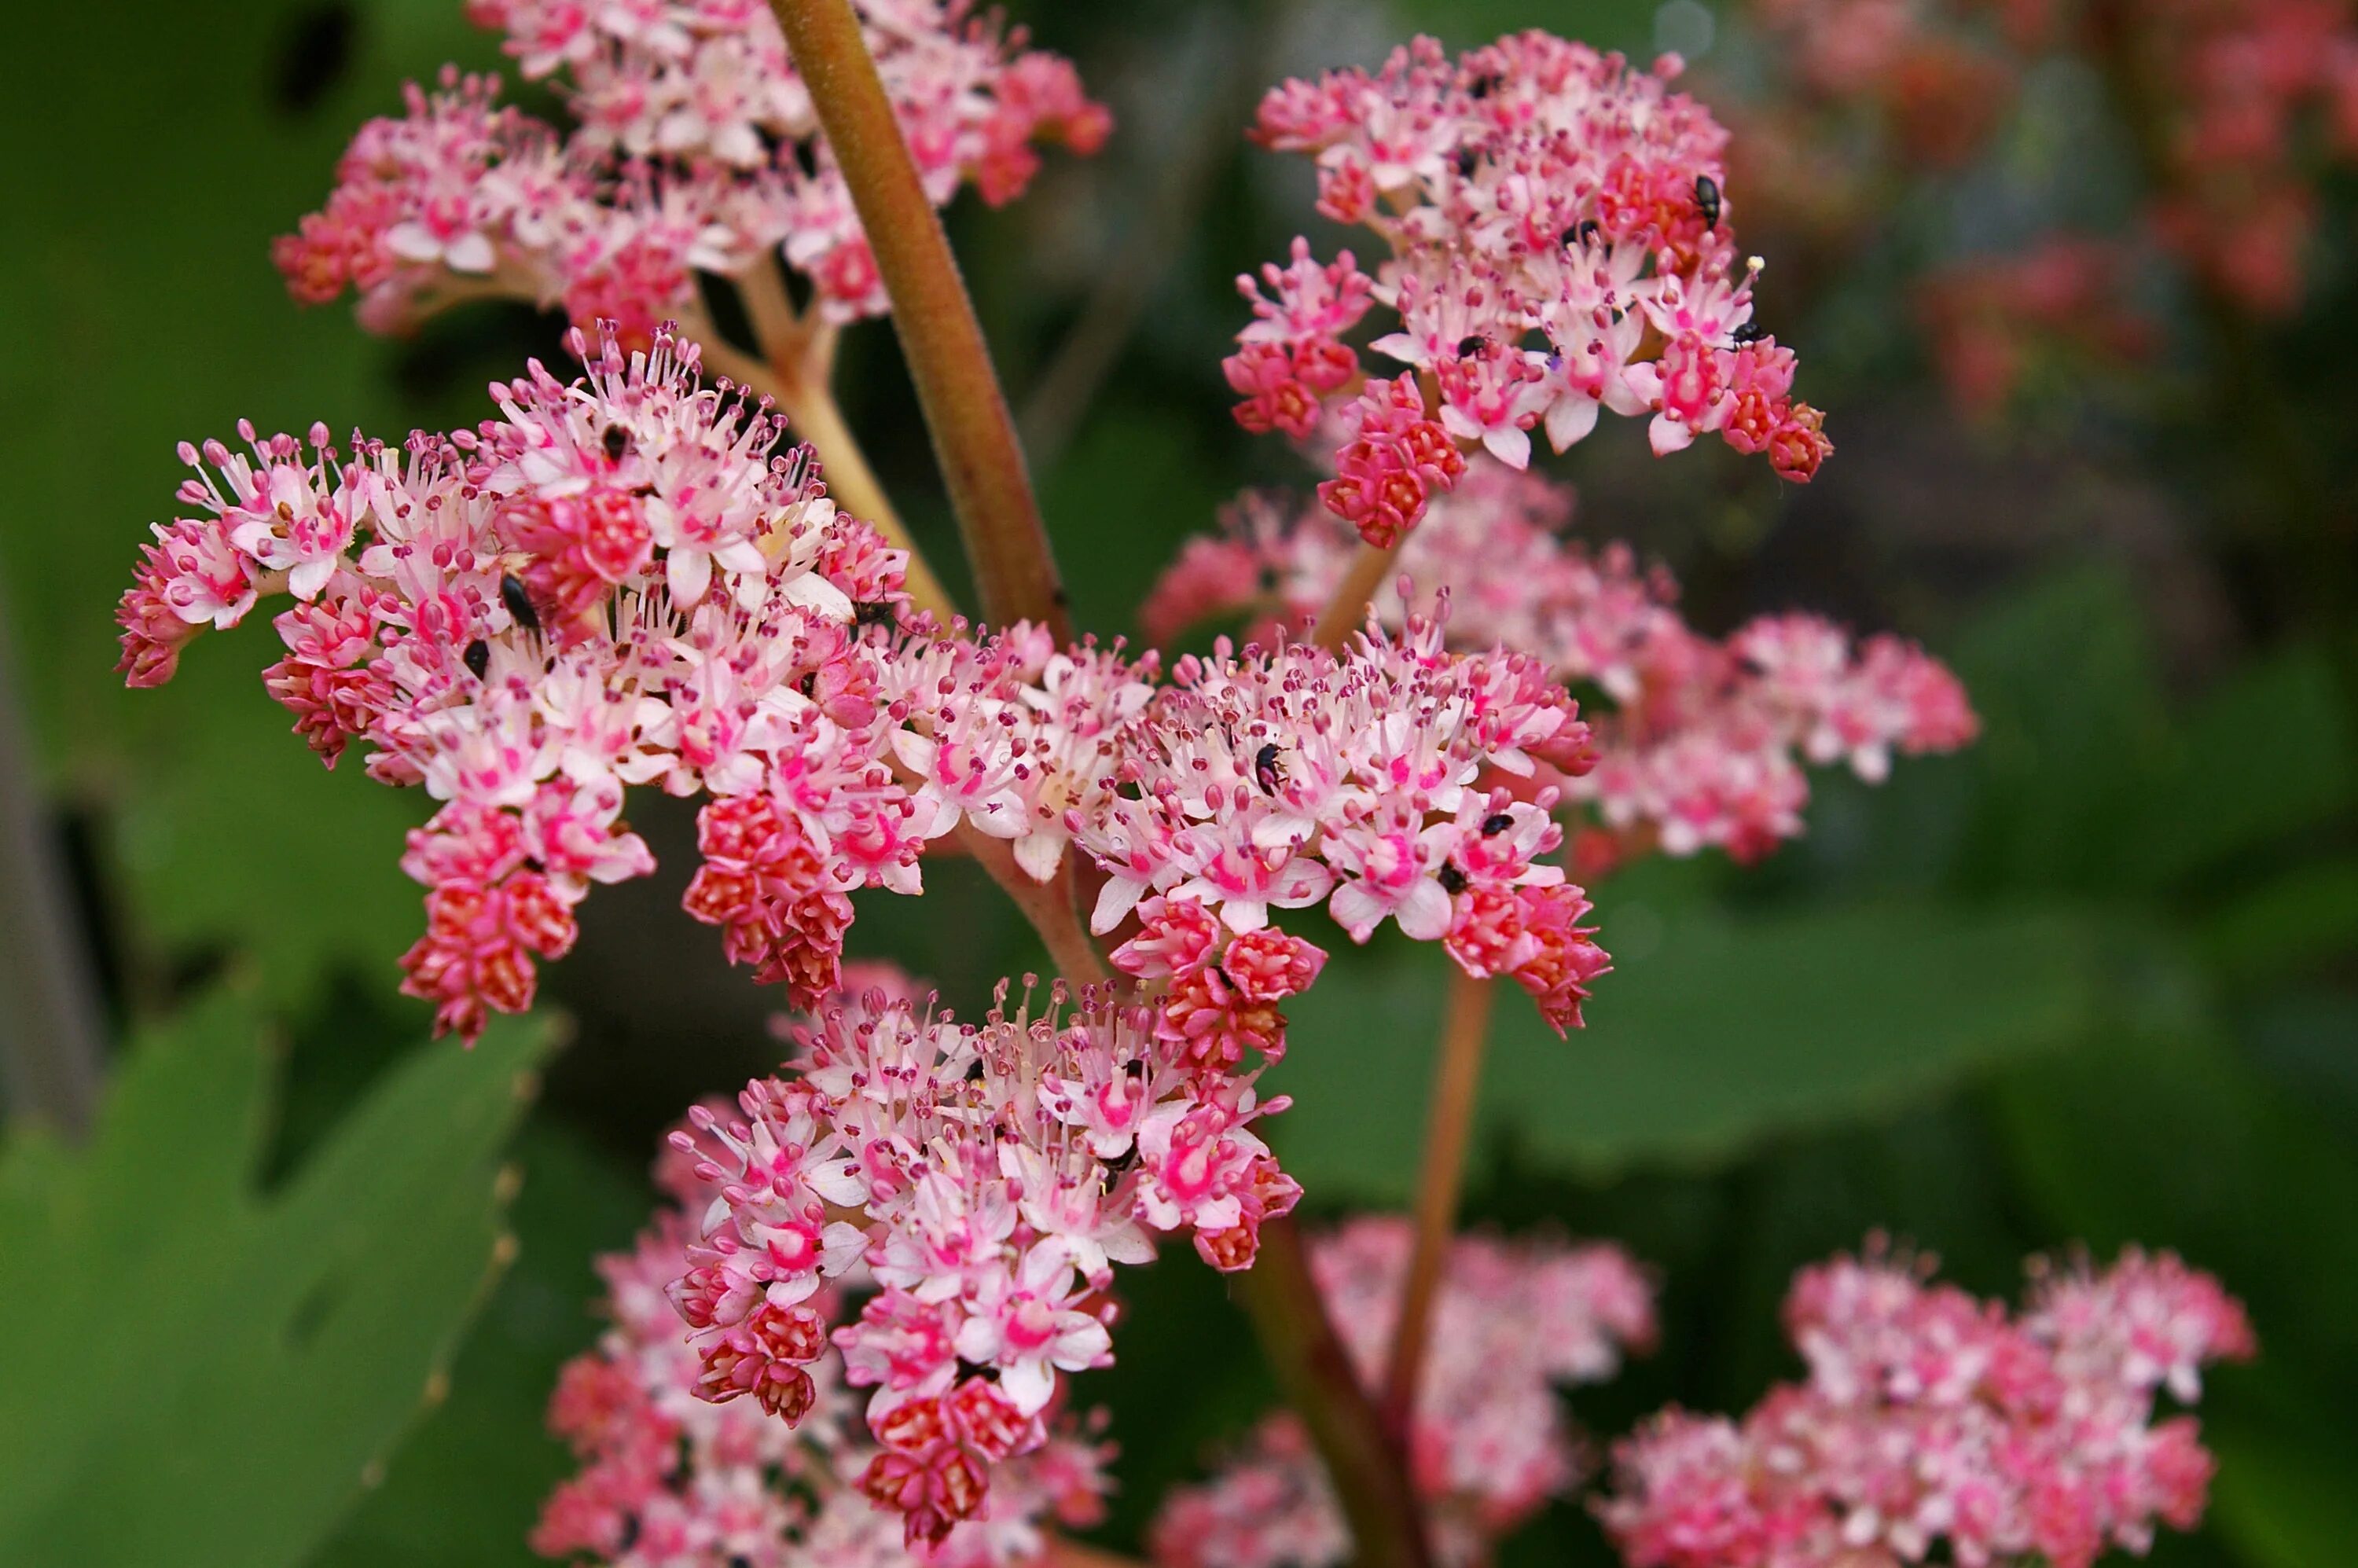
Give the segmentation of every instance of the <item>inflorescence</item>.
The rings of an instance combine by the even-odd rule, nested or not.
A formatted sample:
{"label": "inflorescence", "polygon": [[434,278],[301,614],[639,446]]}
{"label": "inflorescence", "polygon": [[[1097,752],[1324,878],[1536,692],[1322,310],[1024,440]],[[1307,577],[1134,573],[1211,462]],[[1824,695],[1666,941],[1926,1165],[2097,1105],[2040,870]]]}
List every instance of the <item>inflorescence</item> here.
{"label": "inflorescence", "polygon": [[[299,297],[356,291],[376,329],[487,292],[564,305],[583,373],[566,381],[535,362],[476,428],[338,446],[326,430],[204,444],[120,606],[125,679],[162,685],[199,630],[236,626],[269,596],[285,651],[264,682],[328,766],[359,742],[371,777],[435,801],[401,861],[427,894],[402,985],[464,1039],[533,1001],[539,961],[564,956],[588,889],[654,869],[622,811],[634,786],[700,802],[688,912],[803,1012],[784,1069],[690,1117],[658,1171],[669,1201],[632,1253],[605,1260],[612,1328],[564,1374],[550,1416],[582,1464],[543,1514],[536,1549],[636,1565],[1026,1568],[1099,1514],[1110,1450],[1071,1409],[1069,1377],[1110,1361],[1115,1271],[1180,1235],[1216,1270],[1243,1271],[1302,1195],[1257,1130],[1288,1103],[1258,1088],[1326,953],[1271,914],[1320,907],[1356,943],[1390,921],[1477,977],[1512,978],[1562,1033],[1608,966],[1574,881],[1650,849],[1758,854],[1799,831],[1806,759],[1880,778],[1893,754],[1961,746],[1976,726],[1956,679],[1911,645],[1788,615],[1706,639],[1679,619],[1666,576],[1563,539],[1569,493],[1525,472],[1533,428],[1569,446],[1606,409],[1648,416],[1658,453],[1711,433],[1805,480],[1831,449],[1781,349],[1752,319],[1757,262],[1737,260],[1719,126],[1672,79],[1535,32],[1450,59],[1433,40],[1268,96],[1258,138],[1315,158],[1322,213],[1377,230],[1391,253],[1371,276],[1347,253],[1265,268],[1228,373],[1241,422],[1333,451],[1320,512],[1255,499],[1180,557],[1145,610],[1157,642],[1207,615],[1243,612],[1258,633],[1184,658],[941,618],[910,602],[908,554],[839,505],[770,400],[702,375],[703,351],[679,335],[701,271],[746,279],[781,247],[826,326],[888,306],[844,185],[766,7],[703,0],[612,7],[477,0],[529,78],[560,80],[577,124],[560,135],[455,73],[355,139],[328,207],[278,250]],[[1812,1372],[1737,1425],[1671,1413],[1623,1447],[1605,1521],[1637,1568],[1896,1564],[1944,1540],[1960,1563],[2036,1550],[2064,1568],[2198,1513],[2210,1465],[2186,1419],[2152,1423],[2156,1390],[2190,1399],[2201,1362],[2250,1353],[2242,1311],[2204,1276],[2133,1253],[2105,1275],[2058,1271],[2016,1320],[1877,1255],[1804,1274],[1788,1314]],[[1444,1563],[1466,1564],[1577,1475],[1556,1386],[1601,1379],[1653,1336],[1650,1286],[1617,1249],[1460,1238],[1448,1254],[1432,1348],[1401,1435]],[[1107,124],[1067,66],[953,0],[867,0],[859,12],[930,197],[1015,195],[1046,139],[1093,148]],[[922,891],[922,860],[953,843],[1085,912],[1120,978],[1035,982],[967,1024],[896,975],[843,963],[855,890]],[[1174,1497],[1155,1535],[1171,1568],[1325,1568],[1349,1554],[1347,1530],[1300,1426],[1271,1417],[1219,1481]],[[1363,1220],[1314,1248],[1316,1286],[1360,1379],[1372,1384],[1397,1322],[1412,1239],[1401,1221]],[[1409,544],[1355,636],[1301,633],[1353,575],[1356,553]],[[1407,368],[1372,377],[1344,337],[1380,305],[1400,325],[1367,346]]]}
{"label": "inflorescence", "polygon": [[[274,257],[298,299],[324,303],[352,288],[372,330],[401,330],[446,303],[492,294],[561,306],[579,327],[611,319],[633,347],[695,305],[694,274],[738,275],[778,253],[811,287],[818,317],[834,323],[885,313],[889,302],[847,188],[768,5],[729,0],[658,0],[633,5],[583,5],[565,0],[471,0],[470,16],[500,34],[525,79],[555,86],[574,121],[566,132],[498,102],[499,79],[445,70],[436,92],[407,88],[403,115],[365,124],[341,161],[329,202],[277,243]],[[865,36],[930,198],[941,206],[969,182],[994,206],[1019,196],[1041,166],[1034,144],[1058,141],[1086,154],[1100,146],[1111,124],[1063,57],[1033,49],[964,0],[861,0]]]}
{"label": "inflorescence", "polygon": [[[1795,357],[1753,321],[1757,258],[1738,259],[1722,156],[1727,135],[1694,100],[1669,89],[1680,62],[1669,56],[1650,70],[1534,31],[1451,59],[1433,38],[1418,38],[1374,72],[1342,70],[1274,89],[1262,103],[1254,135],[1265,146],[1315,160],[1321,215],[1375,230],[1390,251],[1371,277],[1347,250],[1323,263],[1297,238],[1289,260],[1238,280],[1254,313],[1225,366],[1246,429],[1276,430],[1333,454],[1320,499],[1373,546],[1388,547],[1462,478],[1473,449],[1521,470],[1540,427],[1559,451],[1589,434],[1601,410],[1650,416],[1650,440],[1659,455],[1714,433],[1742,453],[1766,452],[1780,475],[1806,481],[1831,450],[1818,411],[1791,397]],[[1406,369],[1388,377],[1371,373],[1344,338],[1379,304],[1400,323],[1368,347]]]}
{"label": "inflorescence", "polygon": [[[1810,788],[1801,763],[1844,763],[1869,783],[1887,777],[1892,754],[1951,751],[1972,741],[1978,725],[1957,678],[1916,646],[1885,634],[1856,641],[1826,620],[1799,612],[1757,619],[1721,642],[1700,635],[1677,613],[1675,584],[1664,570],[1641,568],[1627,545],[1592,550],[1564,535],[1574,503],[1565,486],[1476,457],[1458,492],[1437,500],[1398,558],[1405,582],[1448,582],[1452,636],[1524,650],[1582,698],[1594,764],[1567,775],[1541,773],[1583,816],[1574,832],[1574,868],[1588,881],[1652,848],[1681,856],[1709,846],[1752,860],[1801,832]],[[1262,635],[1309,625],[1349,566],[1352,531],[1325,511],[1256,493],[1228,511],[1221,534],[1191,540],[1151,592],[1141,617],[1149,636],[1165,642],[1198,621],[1240,615]],[[1411,606],[1394,588],[1378,594],[1373,609],[1387,624],[1404,623]]]}
{"label": "inflorescence", "polygon": [[1806,1382],[1778,1387],[1739,1422],[1670,1411],[1616,1448],[1614,1493],[1598,1512],[1633,1568],[1886,1568],[1921,1561],[1940,1544],[1962,1565],[2037,1558],[2058,1568],[2084,1568],[2107,1548],[2146,1552],[2158,1519],[2186,1530],[2201,1517],[2212,1465],[2190,1415],[2155,1420],[2158,1394],[2192,1402],[2205,1362],[2251,1357],[2255,1340],[2242,1307],[2212,1279],[2169,1256],[2128,1251],[2109,1270],[2035,1267],[2032,1297],[2019,1314],[1927,1280],[1929,1272],[1876,1249],[1801,1272],[1785,1304],[1787,1331],[1810,1367]]}

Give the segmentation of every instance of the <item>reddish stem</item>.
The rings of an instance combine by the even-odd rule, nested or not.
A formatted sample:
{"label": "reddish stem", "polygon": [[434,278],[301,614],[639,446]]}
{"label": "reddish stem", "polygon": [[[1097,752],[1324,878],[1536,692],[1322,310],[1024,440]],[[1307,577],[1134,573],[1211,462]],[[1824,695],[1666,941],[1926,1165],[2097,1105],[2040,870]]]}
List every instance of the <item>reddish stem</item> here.
{"label": "reddish stem", "polygon": [[1455,1223],[1491,1010],[1493,984],[1452,967],[1446,1016],[1437,1053],[1425,1144],[1418,1183],[1413,1246],[1391,1344],[1381,1411],[1393,1431],[1406,1434],[1413,1411],[1441,1280]]}
{"label": "reddish stem", "polygon": [[1376,1405],[1358,1378],[1321,1303],[1297,1228],[1289,1216],[1262,1222],[1258,1253],[1251,1269],[1232,1277],[1234,1293],[1246,1309],[1287,1401],[1303,1416],[1335,1487],[1352,1533],[1356,1568],[1431,1568],[1432,1559],[1418,1505],[1398,1448],[1390,1441]]}
{"label": "reddish stem", "polygon": [[924,188],[849,0],[772,0],[772,5],[849,189],[892,307],[892,316],[974,570],[986,621],[997,625],[1025,619],[1046,625],[1060,644],[1072,639],[1065,600],[1012,423],[985,341],[937,215]]}
{"label": "reddish stem", "polygon": [[1364,628],[1368,607],[1396,559],[1406,535],[1389,546],[1381,547],[1364,542],[1353,557],[1331,600],[1316,620],[1312,640],[1317,646],[1338,653],[1353,634]]}

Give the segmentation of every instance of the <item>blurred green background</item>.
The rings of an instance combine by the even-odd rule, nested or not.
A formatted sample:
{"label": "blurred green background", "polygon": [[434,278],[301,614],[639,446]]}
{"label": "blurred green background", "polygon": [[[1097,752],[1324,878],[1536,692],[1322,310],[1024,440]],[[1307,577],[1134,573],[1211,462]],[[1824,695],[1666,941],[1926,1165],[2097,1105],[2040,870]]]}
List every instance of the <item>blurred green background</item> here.
{"label": "blurred green background", "polygon": [[[1651,864],[1600,890],[1602,932],[1618,964],[1569,1044],[1509,1007],[1486,1086],[1471,1218],[1617,1238],[1660,1273],[1664,1349],[1575,1406],[1600,1439],[1667,1400],[1735,1410],[1793,1369],[1775,1314],[1790,1271],[1883,1227],[1938,1254],[1963,1284],[2011,1295],[2027,1252],[2141,1238],[2217,1271],[2252,1307],[2265,1354],[2218,1375],[2202,1413],[2223,1466],[2206,1528],[2157,1546],[2157,1563],[2312,1568],[2358,1553],[2358,803],[2350,607],[2342,593],[2358,397],[2338,368],[2357,331],[2342,190],[2332,188],[2305,312],[2251,341],[2283,395],[2266,430],[2165,276],[2152,292],[2172,346],[2129,379],[2042,373],[2006,418],[1961,422],[1909,327],[1909,280],[1939,258],[2005,247],[2028,224],[2106,211],[2119,152],[2082,120],[2037,114],[1974,169],[1910,185],[1844,259],[1763,293],[1840,449],[1804,492],[1716,449],[1656,466],[1627,421],[1571,455],[1585,537],[1626,537],[1675,568],[1705,629],[1792,606],[1915,636],[1959,667],[1987,727],[1962,757],[1904,764],[1880,791],[1823,779],[1806,839],[1763,865]],[[682,1106],[774,1065],[763,994],[678,910],[693,818],[674,801],[633,808],[665,871],[589,901],[580,951],[546,976],[549,1015],[460,1057],[393,988],[418,904],[394,861],[422,802],[317,766],[255,681],[273,635],[263,619],[195,648],[168,694],[120,689],[110,612],[149,521],[170,514],[178,439],[326,423],[385,434],[477,420],[486,382],[559,351],[553,320],[485,307],[393,343],[287,301],[265,246],[319,199],[352,128],[446,59],[492,67],[496,46],[441,0],[179,7],[138,0],[104,19],[38,7],[18,19],[0,350],[0,608],[21,720],[0,741],[69,894],[60,915],[9,896],[12,944],[51,918],[103,999],[114,1101],[85,1150],[20,1128],[0,1156],[0,1562],[508,1564],[566,1455],[539,1428],[555,1367],[594,1335],[592,1253],[624,1243],[651,1201],[644,1163]],[[1249,151],[1238,135],[1260,90],[1287,72],[1368,59],[1417,26],[1461,45],[1530,24],[1644,55],[1674,43],[1730,81],[1758,78],[1743,27],[1693,1],[1098,5],[1034,0],[1011,7],[1115,107],[1117,137],[1095,163],[1059,159],[1022,203],[954,211],[952,230],[1020,416],[1081,624],[1117,633],[1176,544],[1248,481],[1301,482],[1280,446],[1235,430],[1217,364],[1240,314],[1230,280],[1314,221],[1305,168]],[[1435,953],[1345,953],[1295,1021],[1281,1149],[1322,1212],[1404,1200],[1439,1001]],[[1125,1456],[1109,1541],[1129,1547],[1162,1489],[1267,1405],[1268,1384],[1216,1277],[1178,1253],[1138,1275],[1118,1367],[1082,1386],[1111,1405]],[[867,899],[854,951],[898,956],[963,1007],[1037,957],[992,891],[954,866],[929,872],[926,900]],[[938,563],[956,552],[888,326],[868,323],[846,345],[846,406]],[[1593,1524],[1565,1505],[1510,1545],[1515,1563],[1609,1561]],[[2323,480],[2297,489],[2266,454],[2291,446]]]}

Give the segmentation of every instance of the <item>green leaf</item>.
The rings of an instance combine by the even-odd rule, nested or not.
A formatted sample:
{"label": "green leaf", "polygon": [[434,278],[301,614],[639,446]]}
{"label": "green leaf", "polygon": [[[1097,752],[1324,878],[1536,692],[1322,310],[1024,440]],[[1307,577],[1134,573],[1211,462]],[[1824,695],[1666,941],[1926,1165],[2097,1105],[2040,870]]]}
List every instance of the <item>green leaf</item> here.
{"label": "green leaf", "polygon": [[[2135,836],[2141,849],[2134,867],[2148,886],[2187,878],[2342,813],[2358,795],[2347,722],[2334,672],[2321,648],[2299,645],[2246,665],[2212,688],[2174,730],[2169,762],[2148,787]],[[2222,758],[2234,759],[2233,784],[2222,781]]]}
{"label": "green leaf", "polygon": [[2051,577],[1998,607],[1961,641],[1953,663],[1985,720],[1984,733],[1967,755],[1981,779],[1976,821],[1955,862],[1955,874],[1968,886],[1985,891],[2046,888],[2109,894],[2151,846],[2145,837],[2150,781],[2166,771],[2172,752],[2172,728],[2140,611],[2125,580],[2090,569]]}
{"label": "green leaf", "polygon": [[2233,1543],[2254,1568],[2309,1568],[2344,1558],[2358,1537],[2358,1494],[2349,1484],[2358,1454],[2343,1422],[2296,1433],[2234,1418],[2205,1421],[2205,1435],[2220,1464],[2212,1489],[2211,1528]]}
{"label": "green leaf", "polygon": [[[1597,982],[1586,1029],[1559,1042],[1511,984],[1499,988],[1476,1136],[1507,1141],[1533,1167],[1591,1175],[1635,1164],[1720,1165],[1773,1135],[1891,1115],[1997,1063],[2077,1039],[2140,993],[2163,1010],[2191,1009],[2194,999],[2170,993],[2153,942],[2133,929],[2069,909],[2032,906],[1976,913],[1916,903],[1738,919],[1702,907],[1663,913],[1627,897],[1608,903],[1601,939],[1617,953],[1617,970]],[[1291,1012],[1290,1053],[1268,1087],[1297,1096],[1297,1107],[1271,1124],[1290,1169],[1319,1197],[1398,1203],[1412,1190],[1446,957],[1401,942],[1364,959],[1345,954]]]}
{"label": "green leaf", "polygon": [[[200,637],[170,688],[128,693],[115,675],[114,609],[152,523],[176,514],[177,442],[217,437],[237,446],[236,420],[300,433],[320,419],[341,438],[357,426],[396,445],[414,423],[471,422],[487,412],[481,380],[520,370],[519,361],[465,374],[444,407],[389,374],[408,349],[362,334],[345,304],[307,310],[293,303],[268,258],[269,243],[325,198],[342,148],[368,115],[398,113],[403,78],[429,79],[444,60],[492,67],[499,48],[447,0],[367,0],[352,7],[353,48],[341,72],[301,59],[297,41],[317,6],[242,5],[206,15],[158,0],[134,0],[113,12],[103,49],[65,12],[25,16],[16,45],[45,66],[24,76],[5,110],[13,141],[28,146],[66,123],[81,126],[70,151],[25,162],[12,186],[10,243],[0,247],[0,291],[18,304],[0,355],[0,460],[17,480],[10,506],[0,510],[0,578],[20,679],[49,775],[95,816],[134,955],[167,968],[189,951],[235,951],[252,962],[266,996],[288,1013],[308,1007],[330,962],[360,963],[384,976],[420,925],[416,895],[395,870],[402,830],[422,805],[367,782],[353,763],[326,777],[258,680],[278,644],[265,614],[233,635]],[[149,106],[154,112],[89,112],[93,104]]]}
{"label": "green leaf", "polygon": [[2358,860],[2341,859],[2299,866],[2223,904],[2204,924],[2203,947],[2212,966],[2229,980],[2247,986],[2266,985],[2331,961],[2358,947]]}
{"label": "green leaf", "polygon": [[251,998],[223,991],[138,1043],[112,1090],[92,1144],[76,1152],[28,1136],[0,1157],[0,1562],[265,1568],[300,1562],[380,1471],[387,1452],[445,1385],[450,1354],[501,1262],[499,1151],[525,1106],[551,1033],[532,1023],[503,1023],[471,1054],[443,1044],[414,1050],[284,1184],[256,1191],[270,1121],[274,1066]]}
{"label": "green leaf", "polygon": [[604,1291],[593,1266],[598,1254],[626,1249],[655,1202],[646,1180],[556,1126],[535,1122],[519,1139],[514,1156],[524,1178],[512,1217],[518,1255],[475,1325],[451,1369],[451,1396],[393,1456],[385,1484],[364,1500],[314,1561],[339,1568],[433,1564],[438,1568],[489,1568],[534,1563],[525,1541],[545,1497],[575,1466],[563,1445],[546,1433],[544,1415],[562,1362],[587,1347],[600,1328],[596,1309]]}

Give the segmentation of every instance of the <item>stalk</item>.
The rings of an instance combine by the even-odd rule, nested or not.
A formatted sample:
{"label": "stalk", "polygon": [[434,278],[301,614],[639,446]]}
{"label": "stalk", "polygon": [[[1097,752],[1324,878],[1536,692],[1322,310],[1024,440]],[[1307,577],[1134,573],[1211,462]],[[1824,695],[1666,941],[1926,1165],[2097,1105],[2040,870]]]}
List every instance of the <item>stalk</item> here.
{"label": "stalk", "polygon": [[1364,628],[1368,608],[1398,556],[1406,534],[1390,546],[1382,547],[1363,542],[1353,557],[1331,600],[1316,620],[1312,640],[1317,646],[1338,653],[1353,634]]}
{"label": "stalk", "polygon": [[1394,1432],[1405,1433],[1414,1408],[1444,1265],[1455,1226],[1467,1146],[1488,1030],[1494,986],[1489,979],[1471,977],[1453,966],[1444,1030],[1437,1054],[1426,1141],[1418,1184],[1413,1246],[1391,1344],[1381,1411]]}
{"label": "stalk", "polygon": [[[892,314],[975,571],[986,619],[997,624],[1025,618],[1044,624],[1063,643],[1072,636],[1064,595],[997,376],[937,216],[925,193],[849,0],[771,0],[848,187],[893,306]],[[1352,1528],[1362,1568],[1430,1568],[1422,1521],[1401,1463],[1320,1304],[1295,1227],[1282,1218],[1263,1224],[1260,1257],[1237,1284],[1278,1375],[1317,1440]],[[969,834],[968,848],[1031,917],[1060,964],[1098,979],[1107,972],[1079,920],[1069,875],[1044,888],[1022,876],[1006,845]]]}
{"label": "stalk", "polygon": [[1303,1417],[1327,1471],[1353,1535],[1355,1568],[1432,1568],[1430,1549],[1399,1450],[1390,1440],[1373,1400],[1362,1386],[1319,1300],[1299,1233],[1290,1216],[1263,1221],[1254,1266],[1234,1277],[1233,1292],[1245,1307],[1289,1403]]}
{"label": "stalk", "polygon": [[892,306],[892,315],[975,574],[986,620],[996,625],[1025,619],[1044,624],[1060,644],[1072,639],[1065,601],[1013,426],[978,321],[937,216],[924,189],[849,0],[771,0],[836,161],[841,168]]}

